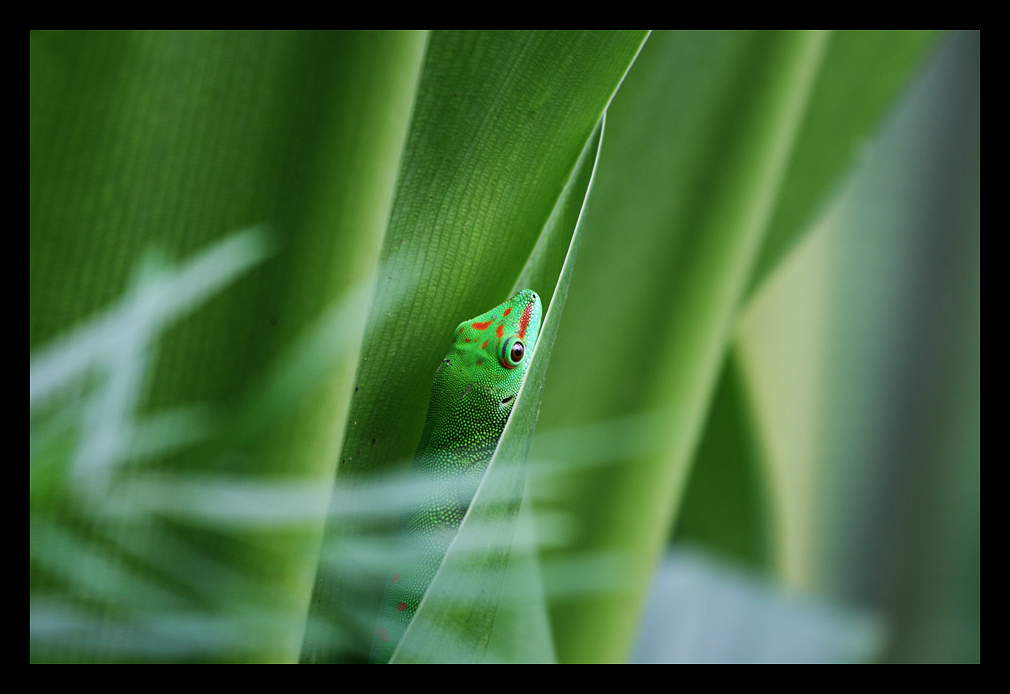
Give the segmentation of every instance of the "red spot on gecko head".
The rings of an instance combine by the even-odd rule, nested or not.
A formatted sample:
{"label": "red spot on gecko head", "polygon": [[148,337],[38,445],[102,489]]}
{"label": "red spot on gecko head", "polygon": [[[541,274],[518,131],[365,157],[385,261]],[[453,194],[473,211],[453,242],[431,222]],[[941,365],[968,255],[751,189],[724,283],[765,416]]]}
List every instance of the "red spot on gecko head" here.
{"label": "red spot on gecko head", "polygon": [[464,327],[460,327],[459,332],[460,333],[462,334],[464,330]]}
{"label": "red spot on gecko head", "polygon": [[485,330],[492,324],[493,320],[490,320],[485,322],[476,322],[472,323],[472,327],[477,330],[481,331]]}
{"label": "red spot on gecko head", "polygon": [[504,311],[503,316],[507,316],[511,313],[512,309],[511,306]]}
{"label": "red spot on gecko head", "polygon": [[531,318],[535,300],[529,302],[525,308],[520,319],[518,335],[520,339],[525,339],[526,332]]}
{"label": "red spot on gecko head", "polygon": [[497,327],[496,331],[496,335],[499,339],[500,338],[504,336],[504,326],[505,325],[501,324]]}
{"label": "red spot on gecko head", "polygon": [[405,602],[399,602],[397,606],[398,611],[402,611],[406,610],[408,606]]}
{"label": "red spot on gecko head", "polygon": [[481,349],[485,349],[489,341],[490,340],[485,340],[483,344],[481,345]]}

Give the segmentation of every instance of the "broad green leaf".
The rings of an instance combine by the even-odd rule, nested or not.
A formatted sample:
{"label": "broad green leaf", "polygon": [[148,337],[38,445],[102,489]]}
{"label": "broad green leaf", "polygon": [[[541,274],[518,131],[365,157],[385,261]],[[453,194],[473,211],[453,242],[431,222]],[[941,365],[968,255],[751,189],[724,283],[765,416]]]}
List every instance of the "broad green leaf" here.
{"label": "broad green leaf", "polygon": [[[155,307],[166,303],[164,279],[179,271],[170,258],[197,256],[237,230],[253,224],[265,226],[270,258],[175,324],[167,314],[139,313],[123,324],[134,335],[147,324],[146,339],[127,343],[113,335],[100,369],[62,387],[84,388],[83,410],[69,397],[59,411],[79,420],[57,431],[73,463],[32,507],[32,512],[97,556],[183,591],[196,614],[210,606],[216,620],[233,611],[270,615],[264,628],[233,631],[247,638],[210,640],[198,658],[294,661],[299,653],[328,496],[345,418],[369,292],[389,212],[427,36],[422,33],[159,32],[85,33],[37,32],[30,39],[30,348],[41,348],[125,297],[152,296]],[[240,486],[272,480],[314,488],[313,513],[286,527],[222,527],[214,523],[173,523],[174,512],[163,510],[114,522],[95,517],[110,508],[95,498],[154,470],[166,477],[221,474]],[[193,650],[147,649],[159,639],[129,639],[134,618],[33,561],[30,584],[33,598],[70,608],[71,622],[114,615],[107,632],[127,634],[104,641],[102,628],[49,632],[32,641],[32,657],[70,659],[195,657]],[[255,428],[241,424],[284,360],[307,346],[294,343],[326,332],[332,317],[345,319],[336,332],[345,337],[313,366],[312,387],[267,404]],[[185,548],[192,571],[168,578],[161,560],[170,540]],[[176,438],[176,448],[150,451],[157,438],[150,427]],[[230,279],[226,263],[207,271],[219,281]],[[242,575],[251,592],[229,591]],[[198,571],[202,557],[220,569]],[[173,496],[152,505],[170,506],[182,500]]]}
{"label": "broad green leaf", "polygon": [[[381,258],[381,268],[358,369],[338,475],[340,484],[351,484],[407,468],[419,440],[434,370],[444,355],[452,327],[506,299],[532,256],[558,259],[555,245],[534,251],[585,146],[646,36],[645,32],[483,33],[441,32],[431,36]],[[348,642],[327,650],[313,638],[304,655],[308,661],[363,660],[368,655],[385,574],[361,580],[365,573],[348,569],[340,572],[320,571],[313,602],[313,619],[348,634]],[[338,545],[371,529],[336,523],[326,536],[325,545]],[[531,288],[547,297],[553,293],[551,273],[540,270],[530,277]],[[385,530],[395,533],[397,516],[391,517]]]}
{"label": "broad green leaf", "polygon": [[[535,557],[530,539],[521,537],[516,557],[510,555],[526,479],[526,466],[532,447],[542,390],[575,264],[603,132],[602,120],[585,147],[539,241],[519,281],[535,285],[557,278],[553,291],[542,298],[550,301],[528,372],[511,415],[487,471],[461,527],[391,662],[482,662],[485,657],[493,627],[516,634],[518,623],[546,624],[546,603],[513,603],[499,606],[502,581],[513,558],[523,568],[508,575],[512,583],[505,592],[505,596],[526,596]],[[549,635],[540,631],[538,644],[526,644],[530,651],[523,652],[519,644],[507,640],[493,659],[510,660],[550,651]],[[569,242],[564,256],[548,251],[563,245],[564,238]]]}
{"label": "broad green leaf", "polygon": [[[579,539],[562,553],[621,552],[620,584],[593,597],[553,602],[551,616],[561,661],[623,661],[630,655],[641,604],[676,508],[741,301],[779,190],[828,41],[824,34],[672,35],[651,37],[609,113],[620,125],[603,149],[597,193],[603,200],[586,221],[587,254],[597,234],[593,257],[584,276],[592,278],[562,340],[544,401],[544,426],[602,421],[637,412],[659,410],[666,422],[656,453],[632,457],[610,467],[582,472],[559,507],[579,518]],[[573,302],[579,287],[578,276],[572,287]]]}
{"label": "broad green leaf", "polygon": [[[648,579],[675,516],[732,337],[735,317],[747,295],[805,229],[809,219],[851,163],[852,141],[867,137],[923,53],[929,37],[873,35],[842,36],[729,33],[664,33],[652,35],[608,113],[609,133],[587,229],[580,274],[573,282],[568,315],[545,394],[542,431],[583,432],[564,452],[538,437],[537,456],[574,460],[597,458],[596,467],[551,482],[559,497],[541,507],[576,514],[578,539],[571,547],[550,551],[544,559],[560,560],[582,553],[620,553],[619,587],[588,598],[564,597],[566,585],[548,584],[559,657],[563,662],[627,659]],[[747,491],[755,517],[735,523],[725,517],[719,542],[750,556],[776,557],[775,497],[755,499],[771,487],[761,482]],[[751,421],[750,404],[743,401],[738,422]]]}

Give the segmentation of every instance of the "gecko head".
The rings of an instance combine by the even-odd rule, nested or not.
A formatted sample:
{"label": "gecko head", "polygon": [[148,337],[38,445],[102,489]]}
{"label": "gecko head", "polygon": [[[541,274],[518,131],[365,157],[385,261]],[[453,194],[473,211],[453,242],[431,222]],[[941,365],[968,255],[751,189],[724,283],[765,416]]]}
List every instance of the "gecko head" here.
{"label": "gecko head", "polygon": [[453,346],[446,360],[464,373],[470,383],[490,386],[507,397],[515,397],[526,371],[539,334],[542,312],[541,300],[532,290],[526,289],[519,292],[509,300],[481,315],[463,322],[455,329]]}

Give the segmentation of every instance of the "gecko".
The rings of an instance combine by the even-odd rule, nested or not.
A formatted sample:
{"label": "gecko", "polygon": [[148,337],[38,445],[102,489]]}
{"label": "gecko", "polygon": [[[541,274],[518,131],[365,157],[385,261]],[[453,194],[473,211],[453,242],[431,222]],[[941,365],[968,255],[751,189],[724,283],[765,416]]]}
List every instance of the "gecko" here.
{"label": "gecko", "polygon": [[465,514],[495,450],[523,382],[540,330],[542,307],[538,295],[527,288],[492,310],[457,325],[452,346],[434,374],[424,428],[412,462],[411,476],[432,483],[426,495],[401,517],[401,534],[409,548],[402,566],[395,567],[387,581],[369,662],[386,664],[397,646],[431,582]]}

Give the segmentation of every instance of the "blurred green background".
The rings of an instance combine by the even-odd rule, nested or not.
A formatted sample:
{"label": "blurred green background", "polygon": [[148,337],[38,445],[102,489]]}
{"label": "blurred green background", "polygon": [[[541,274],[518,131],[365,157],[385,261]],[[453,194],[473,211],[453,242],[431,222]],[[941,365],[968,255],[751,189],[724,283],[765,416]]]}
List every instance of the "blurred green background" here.
{"label": "blurred green background", "polygon": [[[412,493],[404,475],[421,431],[430,381],[454,326],[529,285],[550,302],[546,333],[491,471],[527,460],[515,477],[490,477],[443,568],[468,613],[420,609],[439,628],[421,659],[542,662],[979,661],[979,34],[902,32],[32,32],[30,38],[30,656],[31,661],[258,661],[361,662],[366,658],[400,512]],[[525,489],[497,511],[494,493]]]}

